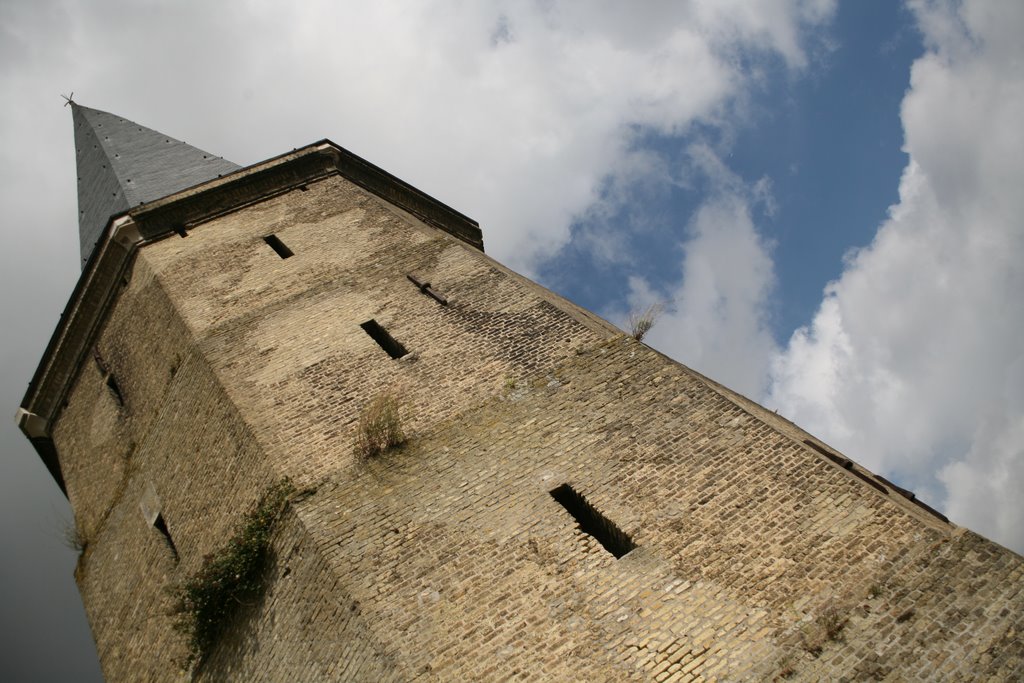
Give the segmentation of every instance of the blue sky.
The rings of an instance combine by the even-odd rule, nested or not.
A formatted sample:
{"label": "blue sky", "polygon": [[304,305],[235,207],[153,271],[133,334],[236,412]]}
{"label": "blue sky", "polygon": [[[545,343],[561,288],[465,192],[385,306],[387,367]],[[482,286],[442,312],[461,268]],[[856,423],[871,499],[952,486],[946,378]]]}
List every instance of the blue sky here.
{"label": "blue sky", "polygon": [[[9,0],[0,11],[0,197],[5,213],[0,271],[4,320],[0,391],[12,415],[78,275],[75,175],[71,118],[57,94],[73,91],[81,104],[111,111],[247,166],[326,136],[481,222],[488,254],[621,325],[634,308],[661,301],[667,307],[647,340],[654,347],[778,411],[875,472],[897,480],[966,526],[1021,552],[1024,546],[1024,327],[1024,128],[1024,4],[994,0],[679,0],[636,3],[509,0],[346,3],[312,0],[293,7],[274,3]],[[71,574],[75,559],[58,538],[68,508],[22,434],[1,420],[0,511],[3,679],[96,679],[96,663]]]}
{"label": "blue sky", "polygon": [[750,180],[770,176],[778,212],[765,222],[765,229],[774,239],[779,284],[777,324],[772,329],[784,340],[798,325],[806,324],[817,308],[823,284],[840,276],[843,254],[852,247],[868,244],[890,205],[897,201],[898,179],[908,159],[903,152],[899,105],[909,85],[910,63],[921,54],[922,46],[911,15],[899,3],[879,1],[840,4],[833,32],[836,47],[824,57],[821,71],[804,78],[786,79],[782,75],[767,90],[761,116],[741,134],[733,147],[731,161],[742,177]]}
{"label": "blue sky", "polygon": [[[897,202],[899,177],[908,159],[902,148],[900,104],[909,85],[910,65],[924,49],[912,14],[897,2],[877,1],[842,3],[828,31],[828,45],[818,46],[817,62],[802,73],[792,74],[778,56],[762,59],[757,65],[765,70],[765,80],[753,91],[744,116],[727,132],[703,125],[683,136],[640,133],[637,144],[669,161],[680,158],[693,140],[704,140],[720,151],[731,169],[750,185],[763,177],[770,180],[775,212],[758,216],[758,228],[771,243],[776,265],[777,289],[773,298],[771,328],[776,340],[786,340],[798,326],[808,324],[820,303],[825,284],[841,275],[844,255],[851,247],[868,245],[889,206]],[[545,283],[589,309],[606,312],[628,307],[627,290],[621,285],[641,261],[644,272],[657,283],[681,278],[680,235],[707,188],[697,185],[641,194],[633,205],[622,206],[611,222],[635,238],[627,245],[634,262],[612,262],[596,253],[586,237],[587,217],[577,219],[573,239],[554,256],[544,260],[537,271]]]}

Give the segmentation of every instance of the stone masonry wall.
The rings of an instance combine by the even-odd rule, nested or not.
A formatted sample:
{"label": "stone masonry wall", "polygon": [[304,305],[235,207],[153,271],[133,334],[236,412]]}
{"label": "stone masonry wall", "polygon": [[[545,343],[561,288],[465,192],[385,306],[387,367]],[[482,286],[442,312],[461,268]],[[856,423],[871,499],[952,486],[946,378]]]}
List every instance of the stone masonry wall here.
{"label": "stone masonry wall", "polygon": [[[897,504],[808,449],[762,424],[682,369],[630,340],[588,347],[544,380],[514,390],[322,490],[308,526],[321,531],[324,551],[364,605],[369,626],[401,652],[402,659],[431,679],[617,680],[768,679],[786,672],[805,680],[890,678],[900,680],[968,679],[985,673],[1003,681],[1019,675],[1024,662],[1017,638],[1022,624],[1021,558],[966,531],[923,524]],[[579,530],[548,492],[568,482],[635,540],[639,548],[617,560]],[[817,632],[823,616],[833,610],[846,625],[834,640]]]}
{"label": "stone masonry wall", "polygon": [[[180,680],[186,650],[182,635],[175,631],[170,590],[198,569],[204,555],[217,550],[267,486],[279,478],[200,354],[169,298],[157,287],[144,259],[139,259],[123,294],[97,345],[104,361],[85,365],[54,432],[78,526],[87,542],[76,573],[106,679],[113,681]],[[297,566],[296,579],[280,581],[262,605],[283,623],[302,623],[301,634],[313,642],[345,643],[345,650],[330,650],[321,662],[314,652],[293,648],[261,648],[294,665],[292,670],[337,671],[337,652],[361,653],[350,670],[364,672],[382,671],[371,645],[360,647],[358,614],[345,613],[342,620],[323,606],[340,602],[329,576],[323,576],[321,558],[307,546],[305,530],[292,523],[275,536],[274,570],[282,553]],[[143,514],[143,504],[154,505],[153,493],[175,549]],[[107,375],[116,378],[120,402],[106,382]],[[206,669],[224,671],[224,664],[213,660]],[[225,669],[233,672],[247,660],[240,658]],[[258,658],[256,672],[265,663]],[[279,655],[289,649],[291,658]]]}
{"label": "stone masonry wall", "polygon": [[245,609],[209,660],[202,665],[195,680],[208,681],[327,681],[352,680],[385,682],[410,678],[403,662],[394,659],[363,624],[359,604],[348,595],[310,539],[307,530],[294,514],[290,514],[276,533],[267,579],[268,589],[256,605]]}
{"label": "stone masonry wall", "polygon": [[[929,515],[889,490],[882,492],[805,445],[802,431],[617,332],[611,326],[345,181],[335,176],[224,216],[144,248],[98,348],[123,390],[125,406],[110,405],[101,364],[84,369],[58,428],[58,445],[79,523],[96,530],[78,574],[107,675],[113,680],[170,677],[160,666],[180,645],[158,614],[160,589],[194,570],[266,484],[286,475],[309,494],[295,502],[275,540],[267,594],[244,614],[196,676],[205,680],[712,680],[784,677],[912,680],[1024,676],[1024,561],[1016,554]],[[374,397],[387,393],[399,399],[410,442],[369,462],[354,456],[357,417]],[[585,532],[550,491],[567,483],[638,545],[618,560]],[[159,494],[182,559],[177,566],[142,519],[138,503],[151,483]],[[373,319],[410,352],[393,360],[360,326]],[[450,302],[445,307],[419,291],[406,275],[430,282]],[[263,239],[272,233],[295,253],[283,260]]]}
{"label": "stone masonry wall", "polygon": [[[498,394],[506,384],[555,366],[585,339],[615,333],[581,312],[570,317],[552,303],[557,297],[519,277],[454,238],[423,225],[337,176],[226,216],[194,230],[187,239],[169,239],[146,248],[143,255],[175,303],[232,400],[266,451],[275,453],[275,465],[303,487],[352,467],[351,438],[361,408],[379,393],[392,392],[406,404],[409,429],[416,432]],[[394,362],[359,325],[374,319],[411,352]],[[424,295],[406,277],[411,273],[431,283],[451,302],[445,307]],[[267,234],[277,235],[296,255],[283,260],[263,241]]]}

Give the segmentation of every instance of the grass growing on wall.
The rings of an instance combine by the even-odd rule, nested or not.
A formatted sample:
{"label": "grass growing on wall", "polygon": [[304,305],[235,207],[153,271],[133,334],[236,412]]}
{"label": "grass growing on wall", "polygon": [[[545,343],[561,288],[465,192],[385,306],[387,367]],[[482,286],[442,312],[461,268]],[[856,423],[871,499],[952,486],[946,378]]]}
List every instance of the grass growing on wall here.
{"label": "grass growing on wall", "polygon": [[174,590],[176,601],[174,612],[178,617],[176,628],[188,637],[189,653],[186,666],[201,660],[208,655],[239,607],[253,603],[264,589],[264,575],[267,553],[274,528],[283,513],[294,490],[290,482],[286,479],[267,489],[255,507],[247,513],[225,545],[205,557],[200,569]]}
{"label": "grass growing on wall", "polygon": [[364,460],[372,458],[405,441],[398,400],[390,394],[384,393],[374,398],[361,413],[357,430],[355,450],[357,457]]}
{"label": "grass growing on wall", "polygon": [[631,336],[638,341],[642,341],[645,336],[653,327],[664,309],[664,305],[660,303],[654,303],[644,310],[631,312],[628,320]]}

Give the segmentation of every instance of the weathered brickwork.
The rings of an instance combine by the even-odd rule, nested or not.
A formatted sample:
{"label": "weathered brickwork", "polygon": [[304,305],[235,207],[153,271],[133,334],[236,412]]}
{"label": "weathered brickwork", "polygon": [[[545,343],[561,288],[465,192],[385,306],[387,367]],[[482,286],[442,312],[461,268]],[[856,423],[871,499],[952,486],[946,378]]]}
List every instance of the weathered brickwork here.
{"label": "weathered brickwork", "polygon": [[[386,457],[316,497],[321,506],[308,527],[321,531],[325,552],[352,581],[355,598],[380,608],[366,619],[410,661],[444,679],[511,676],[526,671],[538,680],[587,677],[610,680],[703,676],[767,678],[787,667],[809,680],[894,672],[899,679],[933,679],[940,664],[948,675],[974,676],[979,649],[1002,653],[993,675],[1008,676],[1022,666],[1020,646],[997,645],[1021,631],[1021,558],[965,532],[924,525],[898,505],[809,450],[761,424],[686,372],[632,341],[616,340],[583,351],[535,386],[509,394]],[[580,532],[547,492],[567,481],[631,535],[639,548],[618,561]],[[840,640],[823,642],[819,659],[806,652],[804,633],[826,609],[835,607],[848,622]],[[985,637],[957,639],[956,622],[984,623]],[[984,572],[966,548],[982,542],[990,556]],[[985,615],[969,615],[968,605],[984,605]],[[362,587],[358,578],[370,574],[375,581]]]}
{"label": "weathered brickwork", "polygon": [[[460,412],[501,391],[505,384],[555,366],[593,332],[551,304],[554,296],[522,280],[451,237],[417,224],[344,180],[335,178],[240,211],[194,230],[186,239],[169,239],[144,249],[140,257],[151,265],[223,383],[226,391],[283,472],[304,486],[351,466],[351,435],[361,407],[380,392],[392,391],[407,405],[408,427],[414,432]],[[394,362],[359,325],[373,318],[411,352]],[[409,273],[429,281],[450,300],[445,307],[423,294],[406,278]],[[282,260],[262,239],[275,233],[296,255]]]}
{"label": "weathered brickwork", "polygon": [[[184,654],[167,613],[170,607],[166,588],[210,549],[196,543],[226,534],[236,506],[249,504],[253,496],[253,479],[267,481],[271,476],[242,424],[193,347],[169,300],[155,286],[142,260],[98,346],[103,367],[97,361],[85,367],[54,436],[64,462],[75,464],[68,476],[70,498],[87,545],[76,572],[108,679],[131,679],[145,672],[154,679],[175,669],[172,659]],[[164,537],[147,521],[140,506],[149,487],[157,493],[164,519],[182,560],[180,567]],[[103,376],[115,377],[122,401],[118,401]],[[153,656],[153,652],[166,652],[166,660]],[[89,484],[109,478],[100,488]]]}
{"label": "weathered brickwork", "polygon": [[290,515],[277,533],[266,593],[257,604],[248,608],[237,619],[238,625],[202,667],[199,678],[210,681],[236,680],[241,681],[331,681],[340,680],[393,681],[411,678],[403,663],[394,659],[363,624],[360,605],[350,597],[312,542],[306,529],[297,517]]}
{"label": "weathered brickwork", "polygon": [[[109,680],[173,680],[182,676],[183,637],[172,629],[166,589],[196,570],[268,484],[286,476],[307,493],[292,504],[275,536],[266,593],[246,608],[208,660],[191,674],[198,680],[588,680],[864,679],[919,680],[1024,677],[1024,559],[933,516],[887,488],[883,491],[803,443],[810,437],[789,423],[645,347],[447,234],[423,224],[337,175],[225,215],[142,248],[98,342],[96,358],[84,364],[54,433],[71,502],[88,543],[77,576]],[[353,454],[359,411],[384,392],[399,399],[409,442],[368,462]],[[607,552],[549,492],[567,483],[638,545],[619,560]],[[359,325],[373,319],[410,352],[394,360]],[[143,514],[156,495],[180,559]],[[283,260],[263,239],[274,233],[295,255]],[[406,276],[430,283],[448,305],[424,295]]]}

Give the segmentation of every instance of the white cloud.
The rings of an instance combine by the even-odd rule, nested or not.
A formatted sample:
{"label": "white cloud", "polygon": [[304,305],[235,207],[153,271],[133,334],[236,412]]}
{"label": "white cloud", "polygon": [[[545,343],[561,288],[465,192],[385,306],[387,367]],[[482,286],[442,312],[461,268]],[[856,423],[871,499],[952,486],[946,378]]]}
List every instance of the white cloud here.
{"label": "white cloud", "polygon": [[1024,399],[1024,304],[1024,129],[1024,46],[1018,36],[1024,24],[1024,4],[917,2],[912,3],[929,51],[914,64],[902,114],[909,163],[901,178],[899,200],[869,246],[849,256],[843,276],[827,287],[822,305],[810,326],[796,331],[786,350],[775,359],[769,405],[828,440],[865,465],[900,477],[949,511],[953,519],[1018,550],[1024,549]]}
{"label": "white cloud", "polygon": [[34,14],[15,18],[39,35],[48,35],[44,23],[60,15],[59,30],[51,37],[55,57],[35,53],[35,83],[48,83],[47,103],[72,88],[83,104],[115,111],[245,164],[327,135],[483,222],[489,251],[516,268],[526,269],[567,242],[571,220],[595,202],[602,182],[628,163],[637,129],[678,134],[696,121],[724,122],[730,102],[742,97],[754,75],[735,54],[774,55],[794,65],[805,62],[800,35],[829,17],[834,3],[780,0],[736,4],[728,12],[717,2],[652,2],[638,8],[617,2],[480,2],[361,3],[307,2],[300,8],[256,0],[245,3],[106,3],[44,5]]}
{"label": "white cloud", "polygon": [[834,0],[802,0],[795,2],[784,0],[762,0],[756,3],[745,0],[701,0],[695,4],[695,13],[707,24],[716,28],[718,40],[736,46],[744,44],[757,44],[764,48],[778,51],[791,67],[804,67],[807,61],[800,34],[800,27],[806,23],[816,24],[830,18],[835,9]]}

